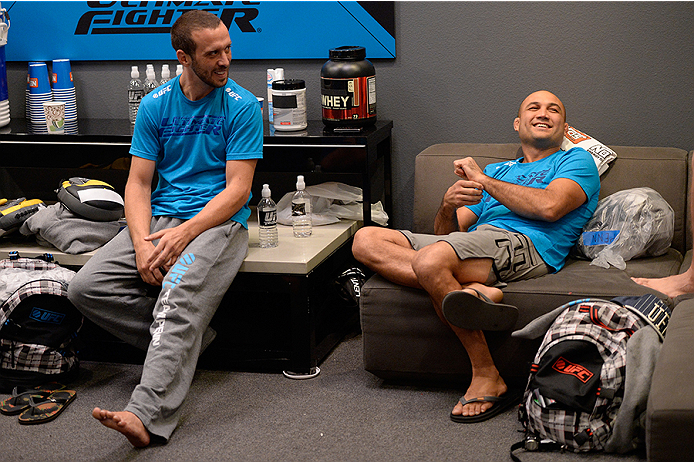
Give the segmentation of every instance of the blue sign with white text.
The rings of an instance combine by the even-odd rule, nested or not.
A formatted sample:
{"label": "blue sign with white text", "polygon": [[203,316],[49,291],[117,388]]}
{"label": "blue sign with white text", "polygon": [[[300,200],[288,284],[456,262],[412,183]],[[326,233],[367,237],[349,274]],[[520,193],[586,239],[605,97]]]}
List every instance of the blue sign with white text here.
{"label": "blue sign with white text", "polygon": [[204,9],[218,16],[229,29],[232,39],[232,59],[328,59],[329,49],[344,46],[362,46],[366,48],[368,58],[395,58],[394,2],[318,1],[272,1],[268,2],[248,1],[94,1],[83,2],[65,1],[3,1],[2,5],[11,19],[6,52],[7,61],[45,61],[56,59],[117,61],[122,60],[163,60],[176,58],[170,42],[170,27],[186,10]]}

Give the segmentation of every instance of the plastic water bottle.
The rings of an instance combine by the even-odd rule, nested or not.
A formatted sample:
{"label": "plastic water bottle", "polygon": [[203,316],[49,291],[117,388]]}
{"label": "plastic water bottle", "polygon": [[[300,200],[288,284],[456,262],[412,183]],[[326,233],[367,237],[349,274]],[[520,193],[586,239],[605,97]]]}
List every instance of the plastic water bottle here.
{"label": "plastic water bottle", "polygon": [[178,76],[182,74],[183,72],[183,66],[182,64],[178,64],[176,70],[176,76]]}
{"label": "plastic water bottle", "polygon": [[162,66],[161,75],[162,77],[160,83],[162,85],[166,84],[170,79],[170,69],[168,64],[163,64]]}
{"label": "plastic water bottle", "polygon": [[136,118],[141,99],[145,96],[143,82],[139,78],[139,73],[138,66],[131,66],[131,79],[129,83],[128,92],[129,118],[130,122],[134,125]]}
{"label": "plastic water bottle", "polygon": [[263,184],[262,197],[258,204],[257,208],[259,229],[259,244],[261,248],[270,248],[278,246],[277,211],[277,207],[275,203],[271,198],[271,192],[268,184]]}
{"label": "plastic water bottle", "polygon": [[293,233],[295,237],[308,237],[312,234],[311,197],[309,193],[305,189],[304,175],[298,175],[296,186],[297,189],[292,198],[292,217]]}
{"label": "plastic water bottle", "polygon": [[149,93],[153,90],[159,86],[157,82],[154,68],[152,64],[148,64],[146,70],[146,79],[144,83],[144,88],[145,94]]}

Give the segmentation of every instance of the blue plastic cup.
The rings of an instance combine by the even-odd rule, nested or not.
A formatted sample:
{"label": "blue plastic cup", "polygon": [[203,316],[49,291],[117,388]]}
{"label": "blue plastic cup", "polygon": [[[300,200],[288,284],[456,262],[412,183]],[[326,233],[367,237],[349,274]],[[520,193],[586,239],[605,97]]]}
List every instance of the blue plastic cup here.
{"label": "blue plastic cup", "polygon": [[70,59],[58,59],[52,61],[52,79],[53,89],[56,90],[69,89],[74,88],[73,78],[71,70]]}
{"label": "blue plastic cup", "polygon": [[0,46],[0,101],[8,100],[8,87],[7,82],[6,63],[5,46]]}
{"label": "blue plastic cup", "polygon": [[28,83],[30,94],[44,94],[51,93],[51,88],[46,63],[29,64]]}

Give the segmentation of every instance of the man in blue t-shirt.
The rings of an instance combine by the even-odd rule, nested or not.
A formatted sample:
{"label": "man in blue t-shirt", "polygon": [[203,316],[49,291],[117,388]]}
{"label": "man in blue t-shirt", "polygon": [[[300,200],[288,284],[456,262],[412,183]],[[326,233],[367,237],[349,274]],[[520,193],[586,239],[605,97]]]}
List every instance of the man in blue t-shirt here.
{"label": "man in blue t-shirt", "polygon": [[[199,354],[215,338],[209,322],[247,254],[250,191],[257,160],[262,158],[263,131],[261,110],[256,97],[228,78],[231,42],[228,30],[218,17],[208,12],[192,11],[182,15],[171,28],[172,44],[184,69],[180,76],[154,90],[142,100],[135,124],[131,149],[132,161],[125,190],[125,212],[128,228],[99,250],[71,281],[68,295],[73,304],[90,320],[123,340],[147,351],[141,379],[124,411],[116,412],[95,408],[91,414],[104,425],[120,432],[136,447],[147,446],[153,439],[167,442],[178,422],[182,404],[189,390]],[[156,189],[151,190],[155,172],[157,176]]]}
{"label": "man in blue t-shirt", "polygon": [[461,179],[447,190],[435,219],[435,236],[375,227],[362,228],[355,235],[353,249],[355,257],[371,269],[393,282],[427,291],[439,316],[455,333],[468,353],[472,368],[472,382],[451,413],[451,420],[463,423],[481,422],[519,402],[520,394],[510,391],[494,365],[483,330],[505,330],[513,328],[518,315],[516,307],[500,303],[504,294],[495,284],[536,277],[562,269],[569,252],[597,205],[600,186],[597,168],[590,154],[579,147],[564,152],[560,149],[566,125],[566,111],[562,102],[551,92],[540,91],[531,94],[522,102],[514,127],[520,138],[523,156],[516,160],[489,165],[484,170],[470,157],[454,161],[454,171]]}

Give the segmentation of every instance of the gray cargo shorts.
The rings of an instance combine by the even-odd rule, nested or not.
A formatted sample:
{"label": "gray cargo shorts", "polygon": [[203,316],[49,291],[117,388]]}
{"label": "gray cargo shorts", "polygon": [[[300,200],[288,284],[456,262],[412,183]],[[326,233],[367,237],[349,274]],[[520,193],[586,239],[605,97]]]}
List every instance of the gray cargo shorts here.
{"label": "gray cargo shorts", "polygon": [[500,282],[509,282],[537,277],[550,273],[553,269],[543,261],[530,239],[523,234],[512,232],[488,225],[481,225],[472,232],[454,232],[447,235],[416,234],[406,230],[399,230],[409,241],[414,250],[418,250],[428,245],[442,241],[447,242],[454,250],[460,260],[472,258],[492,258],[492,269],[486,284],[490,285]]}

